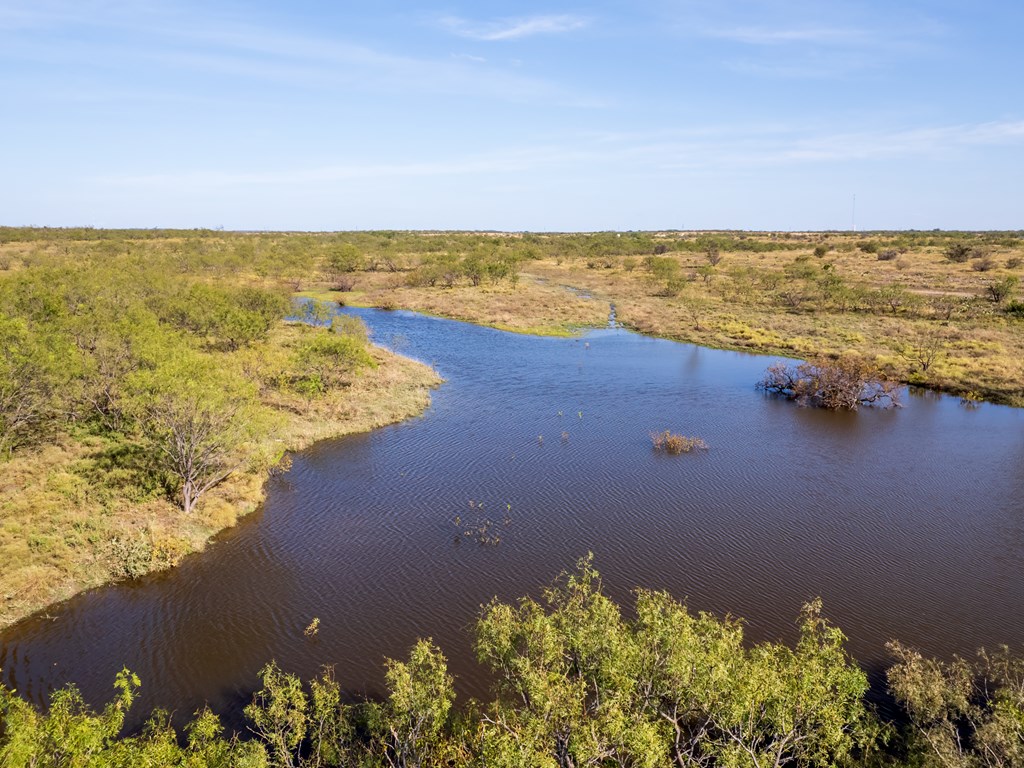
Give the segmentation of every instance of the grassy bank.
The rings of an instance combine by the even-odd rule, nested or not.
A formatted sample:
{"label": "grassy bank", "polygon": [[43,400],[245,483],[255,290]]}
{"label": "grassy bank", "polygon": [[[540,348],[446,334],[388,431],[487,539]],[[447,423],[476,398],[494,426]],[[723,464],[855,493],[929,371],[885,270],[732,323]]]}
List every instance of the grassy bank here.
{"label": "grassy bank", "polygon": [[312,251],[285,235],[272,240],[197,232],[120,232],[81,230],[0,230],[0,627],[92,586],[173,566],[261,503],[268,473],[287,470],[287,453],[320,439],[368,430],[422,413],[439,376],[429,367],[369,345],[362,323],[342,319],[330,325],[289,323],[296,275],[315,270]]}
{"label": "grassy bank", "polygon": [[[327,274],[313,287],[332,299],[360,306],[400,307],[515,331],[564,335],[582,327],[604,326],[612,303],[619,322],[639,332],[714,347],[804,358],[854,352],[874,360],[897,380],[968,397],[1019,406],[1024,405],[1024,310],[1019,282],[1024,276],[1024,241],[1006,233],[817,233],[809,234],[665,233],[639,245],[631,239],[593,235],[581,245],[577,235],[530,236],[517,278],[475,286],[465,279],[431,286],[419,283],[415,264],[425,256],[408,253],[400,271],[372,269],[346,273],[343,280]],[[471,241],[485,236],[455,236],[452,250],[472,251]],[[970,249],[964,261],[951,261],[949,250],[959,244]],[[327,290],[340,282],[348,291]]]}
{"label": "grassy bank", "polygon": [[[186,555],[203,550],[217,532],[235,525],[238,519],[255,510],[264,499],[268,468],[263,461],[250,461],[208,493],[194,514],[186,516],[167,494],[118,460],[133,447],[121,440],[86,434],[69,434],[51,444],[20,452],[3,466],[0,497],[0,629],[48,605],[97,585],[175,566]],[[353,374],[345,386],[313,401],[274,393],[263,398],[274,419],[275,427],[260,445],[250,446],[251,456],[277,455],[306,447],[315,441],[369,430],[417,416],[429,406],[430,392],[441,380],[430,367],[378,348],[372,351],[378,367]],[[276,333],[271,343],[280,346],[295,338],[296,329],[285,327]]]}

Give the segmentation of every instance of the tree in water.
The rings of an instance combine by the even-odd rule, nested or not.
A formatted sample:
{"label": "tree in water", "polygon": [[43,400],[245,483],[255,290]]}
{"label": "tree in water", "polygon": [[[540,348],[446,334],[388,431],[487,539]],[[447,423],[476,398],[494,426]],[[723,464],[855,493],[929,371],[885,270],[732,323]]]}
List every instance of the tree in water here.
{"label": "tree in water", "polygon": [[835,410],[856,410],[862,405],[898,406],[898,383],[888,380],[876,365],[856,355],[846,355],[833,360],[821,358],[791,366],[781,362],[769,366],[758,386],[765,391],[784,395],[802,405],[810,405]]}

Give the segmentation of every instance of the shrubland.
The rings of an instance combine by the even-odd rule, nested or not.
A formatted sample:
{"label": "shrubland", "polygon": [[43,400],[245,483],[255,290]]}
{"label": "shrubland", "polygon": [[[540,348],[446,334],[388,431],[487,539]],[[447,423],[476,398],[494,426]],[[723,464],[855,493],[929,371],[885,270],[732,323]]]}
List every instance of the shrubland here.
{"label": "shrubland", "polygon": [[[747,233],[743,232],[559,233],[389,233],[336,234],[361,254],[361,267],[345,273],[344,291],[332,279],[325,255],[304,287],[312,295],[361,306],[402,307],[515,331],[561,334],[607,323],[609,304],[614,304],[616,321],[643,333],[715,347],[782,355],[800,359],[857,356],[882,371],[886,379],[1015,406],[1024,404],[1024,336],[1021,332],[1024,237],[1014,232]],[[464,263],[485,258],[495,269],[468,275]]]}
{"label": "shrubland", "polygon": [[[260,502],[265,475],[287,461],[286,452],[317,438],[376,427],[422,411],[437,377],[430,369],[371,346],[361,322],[349,317],[330,325],[331,308],[315,301],[293,308],[294,283],[314,268],[310,250],[284,236],[267,243],[212,233],[0,230],[3,269],[0,279],[0,626],[86,587],[172,565]],[[289,322],[296,311],[314,323]]]}
{"label": "shrubland", "polygon": [[894,642],[887,678],[892,704],[884,716],[866,701],[868,678],[845,650],[845,635],[825,618],[820,600],[809,602],[800,613],[796,642],[745,643],[742,620],[694,612],[666,593],[639,589],[628,613],[604,595],[599,577],[588,557],[544,592],[543,599],[483,605],[474,629],[477,659],[493,674],[492,699],[459,703],[443,651],[428,639],[416,642],[407,659],[386,662],[386,697],[361,701],[346,694],[330,669],[307,684],[270,662],[261,670],[261,685],[246,709],[247,732],[227,735],[215,713],[203,708],[181,734],[170,727],[166,713],[155,712],[146,727],[129,736],[119,733],[140,681],[126,669],[115,680],[116,697],[102,711],[89,710],[73,687],[54,693],[45,714],[0,686],[0,763],[11,768],[62,766],[260,766],[319,768],[330,766],[550,766],[554,767],[695,766],[733,768],[875,766],[1013,767],[1024,763],[1024,663],[1005,649],[970,660],[937,661]]}

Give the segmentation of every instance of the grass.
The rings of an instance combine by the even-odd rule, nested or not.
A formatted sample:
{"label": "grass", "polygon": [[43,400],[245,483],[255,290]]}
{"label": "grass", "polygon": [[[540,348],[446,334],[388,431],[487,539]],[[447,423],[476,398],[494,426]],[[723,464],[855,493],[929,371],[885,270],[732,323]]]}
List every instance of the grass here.
{"label": "grass", "polygon": [[[259,506],[265,497],[266,463],[256,461],[207,494],[194,515],[186,516],[168,500],[164,488],[144,486],[127,471],[111,469],[111,453],[125,448],[103,438],[74,434],[39,449],[17,453],[0,472],[0,629],[48,605],[107,582],[173,566],[190,553],[201,551],[215,533],[231,526]],[[372,348],[378,367],[352,374],[343,386],[313,400],[274,392],[265,393],[264,401],[277,416],[277,427],[260,452],[267,456],[300,449],[322,439],[366,431],[420,414],[429,405],[430,389],[441,381],[430,367],[378,348]],[[297,328],[278,328],[269,347],[281,351],[295,338]]]}
{"label": "grass", "polygon": [[[357,273],[358,292],[326,294],[352,305],[400,307],[512,331],[550,335],[571,335],[586,327],[604,327],[611,303],[621,324],[640,333],[719,348],[803,358],[852,352],[885,363],[894,379],[956,394],[972,392],[989,401],[1024,406],[1024,327],[1019,319],[985,297],[988,284],[1012,276],[1024,276],[1024,243],[988,246],[995,267],[988,273],[973,269],[974,259],[955,264],[945,257],[946,235],[922,236],[895,259],[879,261],[878,255],[898,233],[871,235],[879,244],[875,252],[860,249],[863,236],[845,233],[772,235],[746,235],[748,240],[773,243],[774,251],[721,250],[722,260],[706,282],[697,271],[708,264],[703,252],[669,250],[664,256],[677,262],[683,277],[668,296],[637,257],[619,256],[591,259],[543,256],[524,262],[518,282],[478,287],[409,288],[397,273]],[[830,274],[858,297],[848,307],[822,298],[819,280]],[[912,352],[915,339],[939,335],[939,353],[924,367]],[[824,242],[829,250],[820,258],[812,254]]]}

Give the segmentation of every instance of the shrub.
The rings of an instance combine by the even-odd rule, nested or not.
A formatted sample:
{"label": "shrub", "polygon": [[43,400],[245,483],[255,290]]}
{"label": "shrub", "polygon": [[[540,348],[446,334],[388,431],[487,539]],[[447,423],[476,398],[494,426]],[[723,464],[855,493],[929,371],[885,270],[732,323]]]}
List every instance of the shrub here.
{"label": "shrub", "polygon": [[972,260],[971,265],[972,270],[981,272],[990,271],[996,267],[996,263],[992,256],[988,255],[985,255]]}
{"label": "shrub", "polygon": [[652,433],[651,437],[654,449],[674,455],[691,452],[695,450],[706,450],[708,446],[700,437],[688,437],[665,430],[660,433]]}
{"label": "shrub", "polygon": [[1019,278],[1015,276],[1009,276],[1005,278],[986,285],[986,294],[992,301],[998,304],[1009,298],[1016,290],[1019,284]]}
{"label": "shrub", "polygon": [[894,260],[898,257],[899,253],[896,249],[890,249],[892,248],[883,250],[878,253],[877,258],[880,261],[890,261]]}
{"label": "shrub", "polygon": [[944,256],[950,261],[956,263],[963,263],[967,261],[971,258],[973,251],[972,247],[966,243],[962,242],[954,242],[947,246],[944,252]]}
{"label": "shrub", "polygon": [[888,381],[880,369],[870,362],[858,356],[848,355],[835,360],[818,359],[793,366],[781,362],[769,366],[764,377],[758,384],[759,389],[783,395],[803,405],[810,405],[835,410],[856,410],[861,405],[871,404],[890,407],[898,405],[898,383]]}
{"label": "shrub", "polygon": [[814,255],[819,258],[826,256],[830,249],[827,244],[820,244],[815,247],[814,251]]}
{"label": "shrub", "polygon": [[1022,263],[1024,263],[1020,257],[1010,257],[1006,262],[1006,269],[1016,269],[1021,266]]}

